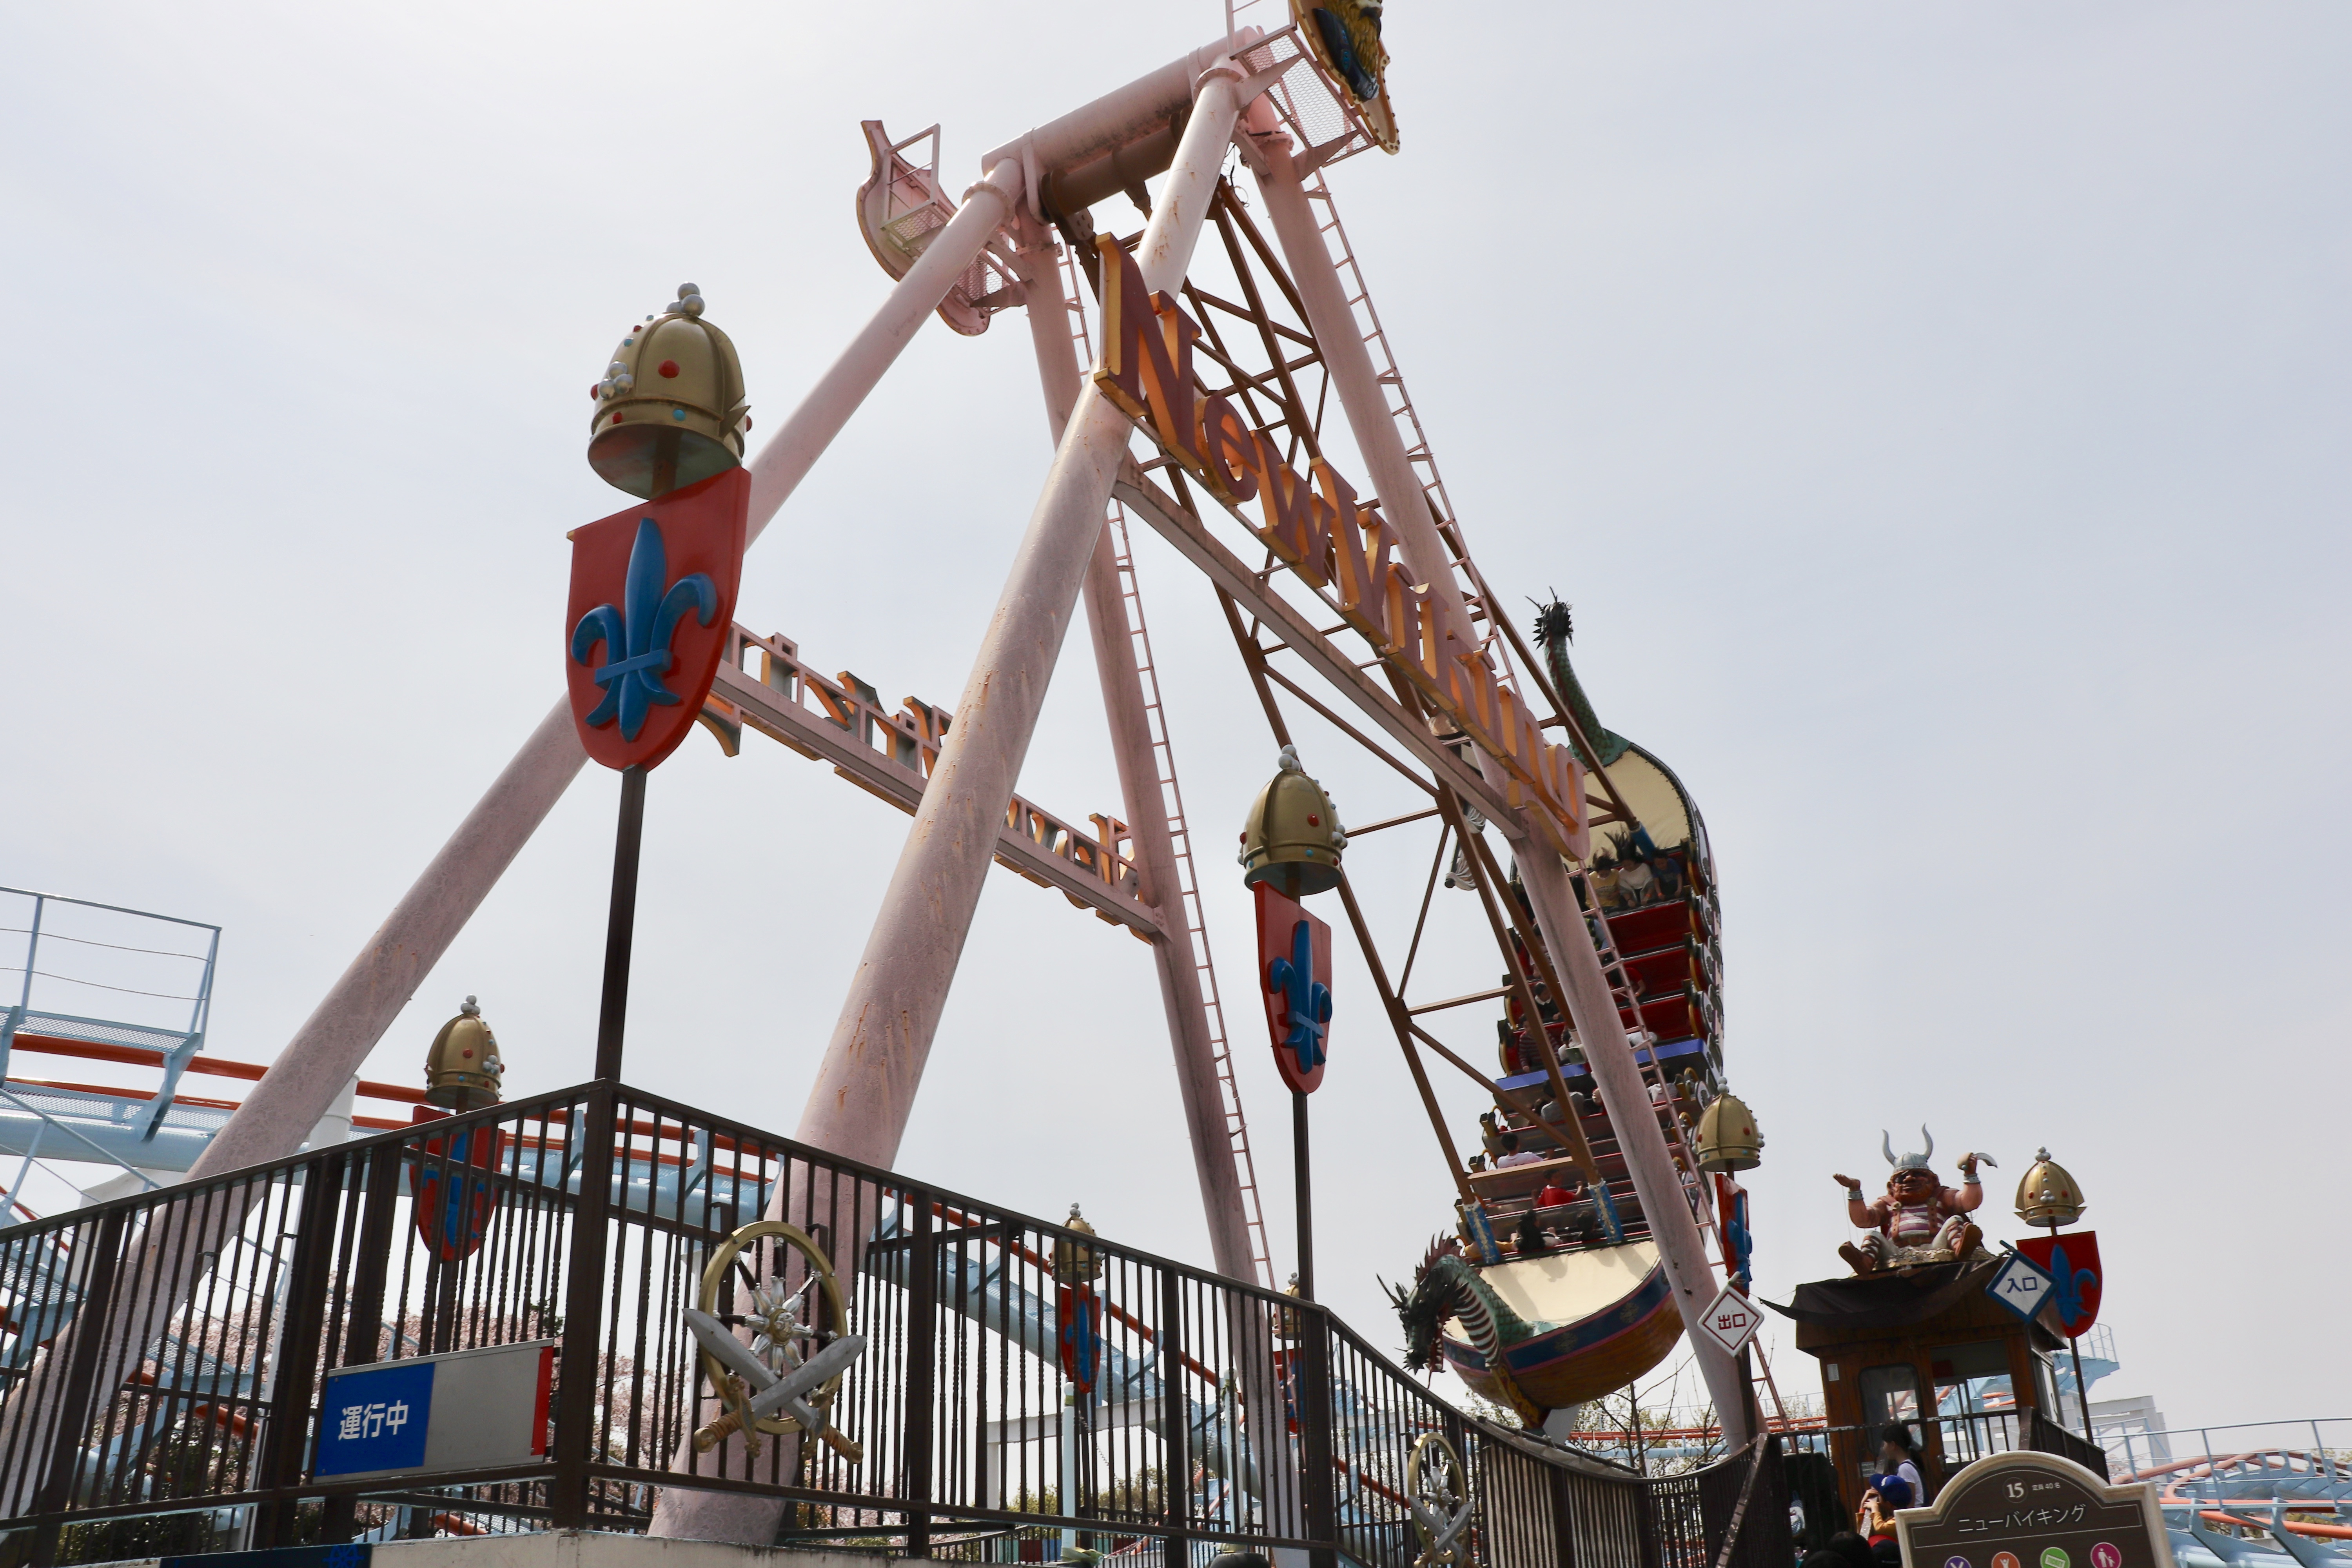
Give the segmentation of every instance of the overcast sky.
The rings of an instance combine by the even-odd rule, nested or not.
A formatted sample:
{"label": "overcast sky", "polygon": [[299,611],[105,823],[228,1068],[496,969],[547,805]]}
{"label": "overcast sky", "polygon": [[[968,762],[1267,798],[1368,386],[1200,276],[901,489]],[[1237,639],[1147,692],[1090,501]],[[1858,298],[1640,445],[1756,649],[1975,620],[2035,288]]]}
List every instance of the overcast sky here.
{"label": "overcast sky", "polygon": [[[1837,1171],[1881,1183],[1880,1132],[1993,1153],[1990,1233],[2013,1237],[2013,1183],[2045,1142],[2087,1189],[2123,1369],[2095,1396],[2149,1394],[2183,1423],[2352,1413],[2352,1378],[2326,1314],[2352,1283],[2338,1199],[2346,1111],[2346,538],[2352,11],[2319,4],[1447,5],[1397,0],[1388,27],[1403,153],[1345,163],[1330,180],[1478,561],[1499,592],[1572,600],[1580,668],[1605,722],[1665,758],[1705,809],[1723,874],[1728,1067],[1770,1141],[1753,1185],[1761,1292],[1843,1271]],[[0,62],[0,281],[11,304],[0,623],[7,669],[0,879],[224,926],[212,1049],[267,1061],[304,1017],[558,693],[567,530],[615,506],[583,460],[587,388],[622,328],[695,280],[740,348],[759,426],[771,430],[887,291],[850,218],[867,116],[903,134],[941,121],[950,190],[990,148],[1213,37],[1223,14],[1201,4],[1117,6],[10,6]],[[905,832],[905,816],[756,735],[731,762],[698,735],[652,779],[627,1076],[646,1087],[789,1132]],[[1207,1261],[1148,951],[1044,889],[993,874],[899,1162],[909,1173],[1040,1215],[1076,1201],[1111,1237]],[[929,324],[748,559],[739,617],[898,696],[954,701],[1048,458],[1025,327],[1013,315],[974,341]],[[589,1076],[616,781],[589,769],[375,1053],[368,1076],[415,1083],[435,1027],[477,992],[525,1094]],[[1359,965],[1342,950],[1332,1070],[1315,1109],[1324,1294],[1379,1344],[1398,1340],[1378,1294],[1449,1221],[1450,1184]],[[1150,540],[1139,561],[1229,996],[1244,997],[1249,904],[1222,846],[1274,758],[1206,584]],[[1071,818],[1118,807],[1084,637],[1066,648],[1023,791]],[[1236,1009],[1244,1087],[1281,1268],[1290,1268],[1287,1109],[1252,1018]],[[1356,874],[1400,938],[1430,848],[1368,839]],[[1370,763],[1302,726],[1313,764],[1356,822],[1403,799]],[[1432,963],[1483,985],[1494,955],[1445,938]],[[1810,1358],[1780,1350],[1783,1391],[1819,1392]],[[1458,1132],[1479,1102],[1445,1085]]]}

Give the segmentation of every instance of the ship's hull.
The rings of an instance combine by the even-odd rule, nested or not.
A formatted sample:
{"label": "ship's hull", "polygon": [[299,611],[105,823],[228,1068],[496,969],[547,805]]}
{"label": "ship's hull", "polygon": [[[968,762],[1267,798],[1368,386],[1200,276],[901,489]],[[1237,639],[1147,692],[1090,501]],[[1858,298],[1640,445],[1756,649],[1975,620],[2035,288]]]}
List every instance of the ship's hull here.
{"label": "ship's hull", "polygon": [[[1654,1243],[1643,1242],[1496,1264],[1478,1270],[1481,1278],[1521,1318],[1544,1326],[1538,1334],[1501,1349],[1512,1382],[1528,1400],[1549,1410],[1581,1404],[1623,1387],[1664,1362],[1682,1335],[1683,1327]],[[1440,1341],[1448,1364],[1475,1392],[1495,1403],[1508,1404],[1495,1371],[1456,1322],[1449,1322]]]}

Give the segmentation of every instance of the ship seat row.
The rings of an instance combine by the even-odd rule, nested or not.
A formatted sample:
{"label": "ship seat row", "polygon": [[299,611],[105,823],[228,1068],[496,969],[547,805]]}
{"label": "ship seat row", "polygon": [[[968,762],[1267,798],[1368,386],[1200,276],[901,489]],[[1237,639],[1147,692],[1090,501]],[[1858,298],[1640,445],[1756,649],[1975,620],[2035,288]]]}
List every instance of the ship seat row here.
{"label": "ship seat row", "polygon": [[1592,858],[1587,880],[1595,900],[1605,912],[1634,911],[1683,899],[1710,895],[1714,890],[1706,857],[1694,855],[1689,841],[1640,858],[1622,854],[1622,843],[1608,846]]}
{"label": "ship seat row", "polygon": [[[1670,1077],[1678,1075],[1685,1068],[1692,1068],[1707,1077],[1712,1064],[1707,1042],[1696,1037],[1686,1037],[1635,1048],[1636,1064],[1645,1068],[1654,1062]],[[1516,1072],[1496,1080],[1498,1088],[1517,1093],[1549,1092],[1549,1073],[1539,1067],[1533,1069]],[[1580,1061],[1563,1060],[1560,1065],[1562,1079],[1570,1093],[1590,1096],[1594,1086],[1590,1068]]]}

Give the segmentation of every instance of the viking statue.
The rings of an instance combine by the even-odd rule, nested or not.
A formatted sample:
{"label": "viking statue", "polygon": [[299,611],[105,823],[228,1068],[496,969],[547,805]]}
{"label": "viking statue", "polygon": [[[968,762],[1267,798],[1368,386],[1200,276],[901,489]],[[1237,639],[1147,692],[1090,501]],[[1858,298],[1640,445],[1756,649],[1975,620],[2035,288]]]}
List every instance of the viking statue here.
{"label": "viking statue", "polygon": [[1959,1158],[1964,1189],[1944,1188],[1929,1163],[1934,1150],[1932,1136],[1923,1125],[1924,1150],[1898,1157],[1883,1130],[1882,1147],[1892,1170],[1885,1196],[1865,1205],[1858,1180],[1839,1173],[1833,1178],[1847,1190],[1848,1215],[1852,1225],[1866,1232],[1858,1244],[1843,1244],[1839,1253],[1858,1274],[1872,1274],[1885,1268],[1965,1259],[1979,1252],[1982,1231],[1965,1217],[1981,1205],[1984,1194],[1977,1172],[1978,1163],[1997,1164],[1990,1157],[1971,1152]]}

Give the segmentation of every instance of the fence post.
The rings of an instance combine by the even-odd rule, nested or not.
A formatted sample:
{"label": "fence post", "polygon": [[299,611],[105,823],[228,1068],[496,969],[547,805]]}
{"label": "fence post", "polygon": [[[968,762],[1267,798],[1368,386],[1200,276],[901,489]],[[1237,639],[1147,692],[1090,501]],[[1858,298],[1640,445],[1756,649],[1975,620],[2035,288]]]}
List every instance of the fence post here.
{"label": "fence post", "polygon": [[1337,1501],[1331,1439],[1331,1411],[1329,1371],[1332,1328],[1327,1310],[1316,1305],[1310,1316],[1301,1313],[1298,1366],[1297,1416],[1300,1435],[1301,1497],[1305,1531],[1310,1542],[1309,1568],[1337,1568]]}
{"label": "fence post", "polygon": [[592,1480],[589,1474],[605,1268],[617,1107],[614,1084],[599,1079],[583,1096],[581,1190],[573,1205],[572,1228],[568,1246],[566,1290],[553,1446],[555,1473],[550,1498],[552,1522],[557,1529],[583,1529],[587,1527]]}
{"label": "fence post", "polygon": [[1664,1557],[1659,1516],[1658,1482],[1646,1477],[1632,1482],[1636,1507],[1641,1560],[1645,1568],[1663,1568]]}
{"label": "fence post", "polygon": [[1554,1552],[1556,1568],[1575,1568],[1577,1558],[1575,1532],[1576,1500],[1574,1479],[1568,1468],[1545,1462],[1551,1478],[1552,1503],[1554,1517]]}
{"label": "fence post", "polygon": [[[341,1365],[366,1365],[379,1360],[383,1306],[395,1221],[404,1151],[401,1142],[389,1142],[372,1151],[365,1167],[363,1209],[355,1247],[346,1332]],[[325,1543],[348,1542],[356,1530],[356,1497],[347,1493],[326,1498],[322,1504],[320,1541]]]}
{"label": "fence post", "polygon": [[[320,1155],[302,1167],[303,1190],[298,1213],[295,1246],[288,1274],[287,1310],[279,1336],[276,1381],[259,1460],[259,1479],[264,1489],[294,1489],[300,1484],[308,1455],[309,1419],[316,1388],[334,1237],[334,1201],[342,1188],[347,1158],[339,1152]],[[290,1499],[261,1504],[254,1533],[256,1543],[270,1546],[294,1545],[296,1508]]]}
{"label": "fence post", "polygon": [[[75,1336],[70,1370],[49,1458],[48,1475],[35,1506],[37,1514],[59,1515],[70,1503],[73,1483],[99,1393],[92,1385],[107,1336],[107,1316],[111,1303],[128,1211],[117,1206],[100,1219],[84,1300],[74,1316],[83,1331]],[[37,1530],[29,1557],[34,1568],[49,1568],[55,1562],[62,1521],[51,1516]]]}
{"label": "fence post", "polygon": [[1161,1412],[1163,1511],[1168,1530],[1162,1547],[1162,1568],[1183,1568],[1189,1562],[1187,1502],[1190,1497],[1190,1408],[1183,1381],[1183,1338],[1181,1328],[1183,1301],[1181,1274],[1173,1268],[1161,1271],[1156,1361],[1161,1383]]}
{"label": "fence post", "polygon": [[933,1500],[934,1416],[936,1405],[937,1286],[940,1259],[934,1241],[933,1205],[928,1191],[901,1192],[901,1203],[914,1205],[908,1234],[908,1307],[904,1423],[904,1458],[908,1497],[906,1555],[917,1558],[929,1557]]}

